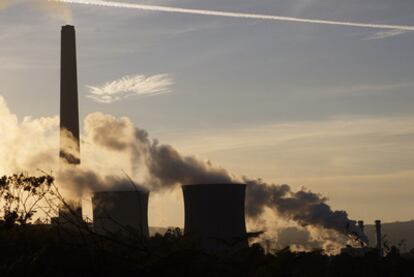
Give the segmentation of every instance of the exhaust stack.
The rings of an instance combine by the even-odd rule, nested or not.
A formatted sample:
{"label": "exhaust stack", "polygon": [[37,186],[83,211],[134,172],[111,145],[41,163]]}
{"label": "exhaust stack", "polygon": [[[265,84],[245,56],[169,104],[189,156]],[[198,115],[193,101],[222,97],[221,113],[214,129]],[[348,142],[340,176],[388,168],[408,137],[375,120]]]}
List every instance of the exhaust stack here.
{"label": "exhaust stack", "polygon": [[383,257],[384,252],[383,254],[382,241],[382,237],[381,222],[380,220],[376,220],[375,222],[376,234],[376,239],[377,243],[376,248],[377,246],[378,253],[380,257]]}
{"label": "exhaust stack", "polygon": [[[359,227],[362,234],[365,234],[365,230],[364,221],[360,220],[358,222],[358,227]],[[366,245],[369,245],[369,241],[367,240],[364,245],[364,242],[361,242],[361,245],[362,247]]]}
{"label": "exhaust stack", "polygon": [[75,26],[67,25],[62,27],[61,34],[61,73],[60,96],[60,157],[70,164],[80,164],[80,153],[79,130],[78,88],[77,79],[76,43]]}
{"label": "exhaust stack", "polygon": [[364,221],[360,220],[359,222],[358,220],[358,225],[362,233],[364,233],[365,229],[364,231],[365,228],[364,223]]}

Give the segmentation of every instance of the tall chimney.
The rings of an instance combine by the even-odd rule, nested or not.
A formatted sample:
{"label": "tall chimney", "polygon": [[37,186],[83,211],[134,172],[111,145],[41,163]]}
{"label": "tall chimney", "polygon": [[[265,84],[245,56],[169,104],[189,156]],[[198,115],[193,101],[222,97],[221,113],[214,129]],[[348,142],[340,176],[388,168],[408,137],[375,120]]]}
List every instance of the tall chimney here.
{"label": "tall chimney", "polygon": [[71,164],[80,164],[80,153],[79,130],[78,92],[77,77],[76,44],[75,30],[74,26],[68,25],[62,27],[61,34],[61,76],[60,99],[60,157]]}
{"label": "tall chimney", "polygon": [[381,223],[380,219],[375,221],[376,235],[376,239],[377,243],[376,248],[377,246],[378,253],[380,257],[383,257],[382,239]]}
{"label": "tall chimney", "polygon": [[[70,164],[75,165],[80,164],[80,151],[79,128],[78,88],[77,79],[76,41],[75,30],[74,26],[68,25],[62,27],[61,34],[61,73],[60,96],[60,156],[61,160]],[[82,201],[80,196],[73,204],[75,215],[66,207],[62,207],[59,211],[59,219],[61,223],[74,222],[82,219]]]}

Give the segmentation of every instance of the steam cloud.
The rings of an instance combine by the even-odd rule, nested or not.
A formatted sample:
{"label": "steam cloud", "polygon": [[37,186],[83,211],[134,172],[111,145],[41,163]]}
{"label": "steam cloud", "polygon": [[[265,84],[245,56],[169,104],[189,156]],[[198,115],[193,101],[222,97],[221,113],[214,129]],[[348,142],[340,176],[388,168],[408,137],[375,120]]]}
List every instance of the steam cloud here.
{"label": "steam cloud", "polygon": [[[91,137],[96,145],[112,151],[122,151],[129,156],[131,163],[134,167],[133,171],[140,170],[135,165],[140,164],[146,168],[147,176],[145,183],[150,185],[152,190],[170,189],[181,184],[222,183],[244,182],[248,185],[246,211],[249,218],[256,219],[263,215],[266,208],[270,208],[276,214],[286,219],[295,221],[303,226],[309,225],[337,231],[342,234],[356,237],[366,242],[367,238],[362,234],[355,221],[349,219],[348,214],[344,211],[333,211],[327,203],[327,199],[319,194],[304,190],[294,191],[287,185],[268,184],[259,179],[241,178],[234,176],[224,169],[213,165],[209,162],[202,161],[192,156],[183,156],[170,145],[159,144],[157,140],[151,141],[146,131],[134,127],[133,123],[128,118],[118,118],[100,113],[95,113],[87,116],[85,122],[87,136]],[[106,135],[111,133],[116,135]]]}
{"label": "steam cloud", "polygon": [[407,31],[414,31],[414,26],[408,25],[396,25],[376,24],[352,22],[338,21],[324,20],[303,18],[280,16],[260,14],[243,13],[229,12],[210,10],[191,9],[161,6],[140,4],[124,3],[111,1],[93,0],[49,0],[51,1],[78,4],[93,5],[106,7],[123,8],[162,12],[188,14],[234,18],[255,19],[264,20],[281,21],[314,24],[332,25],[354,27],[378,29],[387,29]]}
{"label": "steam cloud", "polygon": [[[175,149],[169,145],[160,144],[157,140],[151,140],[145,130],[136,128],[131,120],[125,116],[120,118],[101,113],[91,113],[85,119],[85,131],[82,139],[84,155],[85,151],[98,155],[96,164],[100,165],[109,162],[118,163],[117,155],[121,155],[118,160],[128,160],[131,176],[135,183],[145,184],[148,189],[155,192],[174,189],[180,185],[199,183],[220,183],[245,182],[248,189],[247,193],[246,212],[249,219],[259,222],[266,210],[270,210],[277,217],[296,222],[299,225],[312,229],[332,231],[348,236],[357,237],[363,241],[367,240],[365,235],[361,233],[355,221],[349,219],[346,211],[334,211],[327,203],[327,199],[321,195],[305,190],[294,191],[287,185],[268,184],[259,179],[253,179],[245,177],[240,178],[232,174],[225,169],[199,159],[193,156],[183,156]],[[37,119],[25,118],[21,123],[8,109],[4,100],[0,96],[0,126],[7,136],[0,137],[0,149],[3,157],[8,157],[8,160],[0,160],[0,169],[5,173],[14,173],[18,171],[32,172],[37,168],[52,168],[57,164],[58,150],[58,117]],[[107,169],[92,167],[84,163],[82,167],[64,166],[59,170],[58,181],[68,188],[78,188],[77,192],[87,189],[93,190],[108,189],[112,188],[129,190],[133,189],[130,181],[125,175],[113,174]],[[101,152],[104,156],[99,157]]]}

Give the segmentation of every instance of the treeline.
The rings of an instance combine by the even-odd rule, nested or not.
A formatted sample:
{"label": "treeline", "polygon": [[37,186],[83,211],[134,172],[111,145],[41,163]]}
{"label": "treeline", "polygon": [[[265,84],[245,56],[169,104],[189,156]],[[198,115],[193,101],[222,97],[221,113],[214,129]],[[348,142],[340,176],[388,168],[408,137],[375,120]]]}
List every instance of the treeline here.
{"label": "treeline", "polygon": [[[77,219],[77,212],[72,210],[69,204],[64,201],[54,183],[53,177],[49,176],[32,177],[21,174],[0,178],[0,272],[0,276],[154,276],[238,276],[335,277],[400,277],[414,277],[414,250],[402,256],[396,251],[391,252],[384,258],[379,257],[376,251],[368,252],[362,257],[354,257],[344,254],[336,256],[327,256],[320,250],[309,252],[293,252],[286,248],[265,253],[264,249],[258,244],[253,244],[249,248],[218,253],[209,253],[199,249],[193,241],[183,235],[181,229],[171,229],[163,235],[158,234],[150,238],[142,238],[140,234],[126,229],[121,233],[106,235],[94,232],[90,224]],[[63,224],[59,220],[52,224],[46,224],[40,220],[39,214],[49,217],[57,214],[63,207],[68,216]]]}
{"label": "treeline", "polygon": [[267,255],[261,245],[255,244],[249,248],[233,252],[215,254],[207,253],[198,249],[182,235],[180,230],[170,230],[165,234],[146,239],[119,237],[106,238],[88,232],[48,225],[28,225],[0,229],[0,276],[158,276],[310,276],[320,277],[329,276],[342,277],[359,276],[363,277],[376,276],[388,276],[392,277],[405,276],[414,276],[414,252],[405,256],[391,255],[380,259],[375,251],[367,254],[363,257],[352,257],[348,255],[328,256],[319,251],[294,253],[287,249],[282,249]]}

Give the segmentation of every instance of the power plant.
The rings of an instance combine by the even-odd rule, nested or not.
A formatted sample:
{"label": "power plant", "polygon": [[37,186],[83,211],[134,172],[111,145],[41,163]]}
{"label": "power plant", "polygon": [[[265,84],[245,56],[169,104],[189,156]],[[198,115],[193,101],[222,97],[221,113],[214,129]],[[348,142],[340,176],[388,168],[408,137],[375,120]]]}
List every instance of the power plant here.
{"label": "power plant", "polygon": [[126,235],[131,234],[137,235],[141,237],[149,237],[148,220],[148,206],[149,192],[147,191],[137,189],[136,191],[107,191],[95,192],[92,199],[93,211],[93,227],[95,232],[105,235],[112,234],[122,234]]}
{"label": "power plant", "polygon": [[[384,244],[382,235],[382,231],[381,220],[375,220],[373,227],[375,228],[375,236],[376,242],[375,246],[370,246],[369,244],[363,245],[362,246],[357,248],[348,246],[345,248],[341,249],[341,253],[347,254],[353,256],[363,256],[370,252],[377,252],[378,256],[380,257],[384,257]],[[365,233],[365,228],[364,221],[360,220],[362,221],[358,221],[358,225],[362,232]]]}
{"label": "power plant", "polygon": [[248,247],[248,243],[245,222],[245,195],[246,185],[242,184],[201,184],[197,185],[186,185],[182,186],[185,209],[185,219],[184,234],[189,237],[194,239],[201,248],[210,251],[220,251],[228,249],[238,249]]}
{"label": "power plant", "polygon": [[[242,249],[248,247],[248,235],[246,231],[245,212],[246,184],[224,183],[222,184],[188,184],[182,186],[185,210],[184,235],[194,241],[198,247],[210,252],[216,252]],[[122,190],[110,189],[106,191],[95,191],[92,198],[93,218],[93,228],[96,232],[104,235],[109,234],[125,234],[132,232],[143,237],[149,237],[148,218],[148,208],[149,192],[141,189],[131,190]],[[76,36],[74,26],[67,25],[62,27],[61,34],[61,74],[60,97],[60,156],[62,163],[77,167],[81,163],[80,146],[79,117],[76,48]],[[376,220],[377,232],[377,247],[379,254],[383,255],[381,243],[381,223]],[[63,218],[72,216],[63,208],[59,213],[59,217],[53,221],[61,223]],[[78,219],[82,219],[81,201],[74,206]],[[359,220],[358,225],[362,233],[364,233],[364,222]],[[365,253],[369,247],[361,247],[358,252]],[[345,252],[353,251],[344,248]]]}
{"label": "power plant", "polygon": [[[219,251],[229,249],[237,249],[248,247],[248,243],[245,222],[245,194],[246,184],[202,184],[200,185],[187,185],[182,187],[185,205],[185,226],[184,231],[185,235],[196,240],[201,248],[211,251]],[[93,227],[96,232],[102,234],[125,234],[132,232],[144,237],[149,237],[148,222],[148,206],[149,192],[138,189],[125,191],[97,191],[93,193],[92,201],[93,213]],[[67,25],[62,27],[61,36],[61,69],[60,132],[61,136],[60,157],[67,163],[75,166],[80,164],[79,116],[76,51],[76,38],[74,26]],[[61,209],[59,218],[69,215]]]}

